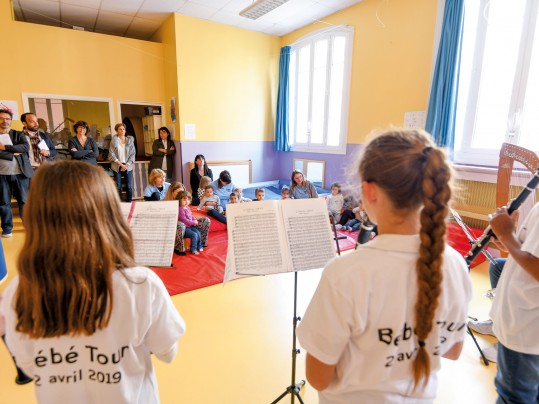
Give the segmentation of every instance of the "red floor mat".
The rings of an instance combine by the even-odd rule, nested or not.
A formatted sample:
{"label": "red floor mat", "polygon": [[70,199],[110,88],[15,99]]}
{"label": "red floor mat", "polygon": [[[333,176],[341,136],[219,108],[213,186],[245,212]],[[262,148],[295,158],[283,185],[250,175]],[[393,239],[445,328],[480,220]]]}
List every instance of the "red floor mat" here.
{"label": "red floor mat", "polygon": [[181,293],[217,284],[223,281],[228,240],[227,231],[220,231],[218,232],[210,232],[208,240],[208,247],[203,252],[198,255],[194,255],[187,251],[187,256],[179,256],[174,254],[172,268],[152,268],[163,281],[168,291],[171,296]]}

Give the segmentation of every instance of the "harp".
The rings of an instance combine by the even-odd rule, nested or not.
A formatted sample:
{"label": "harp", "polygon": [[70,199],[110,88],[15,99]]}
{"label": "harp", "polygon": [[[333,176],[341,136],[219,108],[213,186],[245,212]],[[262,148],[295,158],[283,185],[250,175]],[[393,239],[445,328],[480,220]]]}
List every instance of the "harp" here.
{"label": "harp", "polygon": [[[500,207],[506,205],[509,199],[510,183],[514,162],[517,161],[523,165],[534,174],[531,180],[521,191],[508,205],[508,212],[511,213],[519,208],[522,204],[535,189],[539,183],[539,160],[534,153],[524,148],[515,145],[504,143],[500,152],[500,158],[496,191],[496,206]],[[480,238],[472,242],[472,248],[465,258],[469,266],[481,251],[491,262],[495,264],[491,257],[483,250],[494,235],[489,225]]]}

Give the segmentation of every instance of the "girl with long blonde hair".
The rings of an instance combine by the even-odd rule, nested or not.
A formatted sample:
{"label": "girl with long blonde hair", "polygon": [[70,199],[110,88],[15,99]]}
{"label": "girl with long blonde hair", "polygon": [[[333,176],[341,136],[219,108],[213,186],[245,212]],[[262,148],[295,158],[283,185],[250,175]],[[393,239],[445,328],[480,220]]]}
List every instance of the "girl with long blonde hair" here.
{"label": "girl with long blonde hair", "polygon": [[457,359],[462,348],[468,303],[471,297],[471,286],[464,259],[445,243],[446,221],[451,194],[450,182],[451,170],[443,151],[435,146],[426,132],[394,129],[378,135],[366,145],[359,162],[359,173],[363,206],[371,219],[378,225],[378,236],[352,253],[335,259],[326,266],[317,290],[297,331],[300,343],[307,351],[307,379],[320,393],[320,403],[399,402],[433,402],[436,391],[436,373],[440,367],[440,357]]}
{"label": "girl with long blonde hair", "polygon": [[18,261],[19,274],[6,289],[1,310],[6,319],[6,341],[19,366],[35,380],[35,391],[38,402],[78,402],[159,403],[156,379],[150,356],[152,352],[158,359],[168,362],[173,360],[177,351],[177,342],[185,330],[184,321],[176,310],[162,282],[152,270],[136,266],[131,232],[121,210],[117,189],[102,169],[81,162],[62,161],[42,166],[34,177],[25,209],[26,237]]}

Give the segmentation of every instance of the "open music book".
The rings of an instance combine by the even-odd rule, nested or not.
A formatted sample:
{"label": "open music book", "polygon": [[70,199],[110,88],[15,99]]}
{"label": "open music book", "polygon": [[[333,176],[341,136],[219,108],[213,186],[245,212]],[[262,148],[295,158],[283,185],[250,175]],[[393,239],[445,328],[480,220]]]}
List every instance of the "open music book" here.
{"label": "open music book", "polygon": [[225,271],[225,281],[235,278],[235,275],[262,275],[286,272],[293,272],[324,267],[329,260],[335,257],[336,246],[331,229],[325,199],[314,199],[288,200],[274,200],[227,205],[228,249]]}
{"label": "open music book", "polygon": [[138,265],[171,267],[177,225],[179,204],[178,201],[133,201],[135,202],[121,204],[123,213],[131,229],[133,237],[135,256],[135,260]]}

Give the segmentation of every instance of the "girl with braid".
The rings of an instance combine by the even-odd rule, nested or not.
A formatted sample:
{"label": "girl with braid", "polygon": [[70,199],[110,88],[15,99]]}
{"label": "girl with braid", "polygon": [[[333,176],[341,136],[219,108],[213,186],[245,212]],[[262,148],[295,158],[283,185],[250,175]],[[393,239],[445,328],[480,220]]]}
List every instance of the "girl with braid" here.
{"label": "girl with braid", "polygon": [[462,257],[445,243],[446,219],[451,193],[450,183],[451,169],[443,152],[432,143],[428,134],[422,131],[392,130],[373,138],[365,147],[359,162],[362,201],[367,214],[378,226],[378,236],[351,253],[334,259],[326,266],[317,289],[297,330],[298,339],[307,352],[306,366],[307,378],[313,387],[319,391],[320,403],[433,403],[436,393],[436,373],[440,367],[440,358],[458,359],[462,348],[468,304],[471,297],[471,286],[466,265]]}

